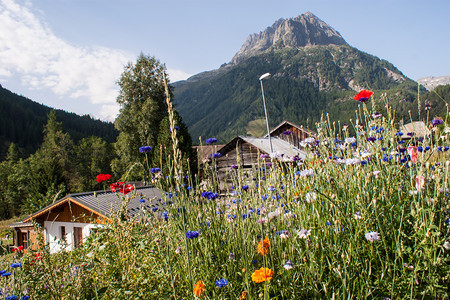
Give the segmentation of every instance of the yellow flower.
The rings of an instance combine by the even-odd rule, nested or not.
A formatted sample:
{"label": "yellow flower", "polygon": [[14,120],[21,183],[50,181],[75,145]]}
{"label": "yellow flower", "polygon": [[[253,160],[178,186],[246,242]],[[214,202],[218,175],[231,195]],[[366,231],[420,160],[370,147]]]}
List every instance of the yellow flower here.
{"label": "yellow flower", "polygon": [[252,281],[256,283],[260,283],[265,281],[265,280],[269,281],[271,280],[273,275],[274,275],[274,271],[268,268],[261,267],[260,269],[255,271],[252,275]]}
{"label": "yellow flower", "polygon": [[201,280],[199,280],[194,286],[194,295],[197,297],[202,297],[204,295],[205,289],[206,286],[203,284]]}
{"label": "yellow flower", "polygon": [[267,236],[264,240],[260,241],[257,247],[257,252],[265,256],[268,253],[270,245],[270,242]]}
{"label": "yellow flower", "polygon": [[243,300],[247,299],[247,296],[248,292],[247,291],[243,291],[240,296],[239,299],[239,300]]}

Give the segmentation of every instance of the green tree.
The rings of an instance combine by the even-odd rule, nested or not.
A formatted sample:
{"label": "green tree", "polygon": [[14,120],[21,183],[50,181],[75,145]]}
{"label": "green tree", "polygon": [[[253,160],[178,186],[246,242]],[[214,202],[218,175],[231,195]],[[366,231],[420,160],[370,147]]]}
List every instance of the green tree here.
{"label": "green tree", "polygon": [[73,162],[71,158],[73,147],[73,143],[68,134],[63,132],[61,123],[57,121],[55,111],[52,110],[49,114],[47,123],[44,128],[44,140],[37,152],[29,157],[30,168],[31,172],[29,196],[24,205],[25,212],[31,212],[41,208],[49,204],[70,189],[71,186],[76,186],[77,176],[73,171]]}
{"label": "green tree", "polygon": [[[120,92],[117,101],[120,105],[120,111],[119,115],[115,121],[115,126],[120,132],[115,145],[119,158],[113,161],[113,170],[116,175],[128,174],[126,180],[135,180],[142,179],[142,168],[132,168],[138,164],[143,164],[143,155],[139,152],[139,148],[143,146],[152,146],[156,145],[161,120],[167,115],[167,107],[165,101],[165,92],[163,82],[163,74],[165,74],[165,66],[153,57],[146,56],[142,54],[138,57],[136,64],[130,63],[127,65],[118,82],[120,88]],[[149,160],[153,159],[152,152],[149,152]]]}
{"label": "green tree", "polygon": [[105,141],[98,137],[92,136],[87,138],[83,138],[77,145],[74,152],[75,169],[79,179],[77,191],[83,191],[103,188],[95,181],[97,174],[107,174],[111,173],[111,168],[110,164],[115,156],[115,152],[111,149],[112,147]]}

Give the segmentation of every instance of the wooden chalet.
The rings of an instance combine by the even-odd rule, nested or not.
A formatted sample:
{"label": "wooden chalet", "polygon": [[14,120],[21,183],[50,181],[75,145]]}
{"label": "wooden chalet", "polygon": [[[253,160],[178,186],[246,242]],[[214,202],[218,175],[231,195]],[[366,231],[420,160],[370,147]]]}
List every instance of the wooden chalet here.
{"label": "wooden chalet", "polygon": [[[49,245],[51,254],[61,250],[62,240],[67,244],[66,250],[72,250],[80,246],[83,241],[90,235],[91,231],[103,224],[110,222],[113,214],[121,209],[123,201],[118,194],[110,191],[98,191],[74,194],[70,194],[56,201],[52,204],[36,212],[21,222],[9,225],[14,229],[14,244],[16,247],[23,246],[24,249],[37,249],[37,238],[39,233],[35,229],[33,222],[43,229],[44,241]],[[147,186],[136,188],[137,189],[126,195],[131,198],[127,205],[126,210],[127,217],[132,218],[138,215],[141,210],[152,211],[153,207],[158,206],[161,195],[158,188]],[[142,198],[146,202],[140,201]]]}
{"label": "wooden chalet", "polygon": [[[288,121],[284,121],[270,131],[270,137],[277,137],[282,140],[286,141],[298,149],[302,149],[300,142],[309,137],[315,137],[318,135],[314,131],[304,128]],[[264,136],[267,137],[267,134]]]}
{"label": "wooden chalet", "polygon": [[[232,185],[232,180],[230,174],[233,170],[231,166],[235,166],[239,165],[246,173],[250,173],[253,167],[257,165],[261,154],[271,155],[269,139],[267,137],[262,138],[238,136],[217,151],[222,155],[218,158],[215,158],[216,162],[220,191],[230,190]],[[273,148],[273,152],[279,155],[276,159],[287,161],[292,161],[294,155],[303,160],[305,157],[305,152],[299,149],[286,141],[281,139],[278,137],[271,138]],[[251,182],[253,177],[249,176],[247,184]]]}
{"label": "wooden chalet", "polygon": [[[423,121],[417,121],[402,125],[400,127],[400,132],[404,133],[401,137],[403,139],[410,139],[411,137],[420,138],[424,138],[429,137],[431,136],[431,132]],[[410,133],[414,133],[414,137],[407,134]]]}

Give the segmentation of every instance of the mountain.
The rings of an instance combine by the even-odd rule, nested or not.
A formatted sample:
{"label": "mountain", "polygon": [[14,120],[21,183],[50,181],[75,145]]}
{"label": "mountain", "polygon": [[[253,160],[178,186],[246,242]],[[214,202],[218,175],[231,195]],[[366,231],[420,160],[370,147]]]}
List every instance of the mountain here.
{"label": "mountain", "polygon": [[432,90],[438,86],[443,85],[449,85],[450,83],[450,76],[442,76],[438,77],[430,76],[429,77],[418,79],[418,83],[419,83],[424,86],[427,90]]}
{"label": "mountain", "polygon": [[[356,91],[363,89],[372,89],[378,95],[385,92],[390,96],[389,100],[400,115],[408,115],[408,110],[413,110],[417,91],[417,83],[411,80],[389,62],[363,52],[347,44],[339,33],[314,15],[309,12],[294,18],[285,20],[281,19],[260,33],[250,35],[241,48],[228,64],[222,65],[219,69],[197,74],[186,80],[174,83],[174,97],[176,106],[188,126],[195,143],[198,136],[219,138],[220,142],[225,142],[237,135],[248,133],[246,128],[264,119],[264,115],[259,77],[268,72],[273,75],[264,81],[264,89],[270,126],[273,127],[284,119],[314,129],[316,123],[323,114],[328,112],[331,119],[345,122],[355,117],[355,112],[358,108],[358,103],[352,99]],[[380,109],[386,105],[379,103]]]}
{"label": "mountain", "polygon": [[310,12],[308,12],[295,18],[285,20],[281,18],[270,27],[258,34],[251,34],[247,39],[241,48],[231,60],[231,64],[236,64],[246,58],[262,52],[273,46],[280,48],[295,48],[318,45],[348,45],[339,33],[327,24],[322,21]]}
{"label": "mountain", "polygon": [[[2,160],[11,142],[17,144],[21,150],[22,155],[25,156],[35,152],[42,142],[44,125],[47,123],[47,115],[53,108],[42,105],[27,98],[16,94],[0,86],[0,160]],[[87,115],[81,116],[60,110],[55,110],[57,115],[58,121],[62,123],[63,131],[68,133],[75,142],[85,137],[92,136],[97,136],[110,143],[114,142],[118,134],[113,124],[94,119]]]}

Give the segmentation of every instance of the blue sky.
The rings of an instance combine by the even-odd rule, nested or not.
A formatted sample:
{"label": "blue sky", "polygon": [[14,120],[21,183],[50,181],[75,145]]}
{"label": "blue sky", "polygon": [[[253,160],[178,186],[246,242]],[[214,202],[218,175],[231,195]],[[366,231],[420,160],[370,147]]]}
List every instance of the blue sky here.
{"label": "blue sky", "polygon": [[450,0],[379,0],[375,1],[355,0],[286,0],[272,1],[236,0],[220,1],[210,0],[172,1],[132,0],[0,0],[0,84],[12,91],[49,106],[81,114],[88,114],[106,120],[112,120],[119,109],[115,101],[118,91],[116,82],[127,62],[134,61],[140,53],[154,56],[167,65],[171,82],[183,79],[200,72],[218,68],[222,64],[230,61],[250,34],[259,32],[272,25],[277,19],[294,17],[309,11],[338,31],[350,45],[378,57],[389,61],[407,76],[415,80],[424,77],[450,75]]}

